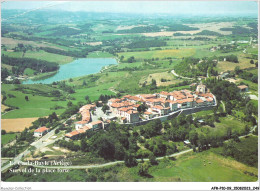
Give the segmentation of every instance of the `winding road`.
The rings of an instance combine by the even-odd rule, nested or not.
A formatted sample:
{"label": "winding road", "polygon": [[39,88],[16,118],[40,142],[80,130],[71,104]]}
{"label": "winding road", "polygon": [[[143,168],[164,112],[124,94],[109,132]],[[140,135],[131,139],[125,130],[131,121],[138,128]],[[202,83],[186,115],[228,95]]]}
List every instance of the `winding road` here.
{"label": "winding road", "polygon": [[[113,161],[115,162],[111,162],[103,164],[85,165],[67,166],[45,166],[31,165],[29,166],[33,166],[39,168],[57,169],[84,169],[95,168],[99,168],[108,166],[117,164],[124,163],[124,161]],[[192,149],[187,149],[189,150],[185,150],[178,153],[175,153],[171,155],[167,156],[168,157],[174,157],[182,155],[190,152],[194,150]],[[254,126],[251,130],[249,134],[245,135],[239,137],[240,139],[250,135],[252,135],[252,133],[255,129],[258,126]],[[160,160],[164,158],[165,157],[158,157],[155,159]],[[143,161],[148,161],[149,159],[145,158],[147,159],[143,159]],[[137,159],[137,161],[142,161],[142,159]],[[230,140],[227,140],[223,142],[226,142]],[[198,147],[195,148],[198,149]]]}
{"label": "winding road", "polygon": [[173,69],[171,72],[174,76],[186,79],[188,79],[192,80],[194,78],[190,78],[178,75]]}

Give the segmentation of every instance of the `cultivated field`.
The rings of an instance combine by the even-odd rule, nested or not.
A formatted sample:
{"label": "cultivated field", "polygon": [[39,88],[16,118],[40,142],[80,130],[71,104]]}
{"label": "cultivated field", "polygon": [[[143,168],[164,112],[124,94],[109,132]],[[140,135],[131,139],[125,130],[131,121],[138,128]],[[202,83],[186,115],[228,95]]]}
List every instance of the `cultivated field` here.
{"label": "cultivated field", "polygon": [[14,48],[19,44],[17,43],[21,43],[25,45],[31,45],[37,47],[49,47],[63,50],[64,49],[60,48],[57,46],[50,43],[40,43],[33,41],[19,40],[11,38],[3,37],[1,37],[1,43],[11,49],[12,48]]}
{"label": "cultivated field", "polygon": [[220,28],[229,28],[233,27],[234,23],[235,22],[210,22],[212,23],[207,23],[191,24],[185,24],[188,26],[192,27],[196,27],[200,28],[201,32],[203,30],[208,30],[212,31],[217,32],[224,35],[229,35],[233,33],[230,31],[221,31]]}
{"label": "cultivated field", "polygon": [[[250,60],[252,59],[243,58],[245,57],[238,56],[239,63],[235,63],[231,62],[223,61],[218,62],[217,67],[218,71],[221,72],[227,71],[230,70],[230,71],[234,70],[237,65],[238,67],[239,65],[240,69],[244,69],[254,67],[256,66],[252,64],[250,64]],[[253,61],[256,62],[256,60]]]}
{"label": "cultivated field", "polygon": [[1,119],[1,129],[6,130],[6,132],[20,132],[32,125],[32,122],[38,119],[39,118],[19,118],[15,119]]}
{"label": "cultivated field", "polygon": [[22,52],[14,52],[2,51],[2,53],[11,57],[15,57],[19,58],[23,57],[28,58],[32,58],[36,59],[45,60],[51,62],[55,62],[59,64],[65,64],[73,61],[73,57],[67,56],[56,54],[46,52],[42,50],[38,51],[26,51],[26,54],[25,52],[24,56]]}
{"label": "cultivated field", "polygon": [[147,37],[152,37],[165,36],[169,36],[169,37],[173,36],[174,33],[190,34],[193,34],[191,35],[198,33],[202,31],[203,30],[196,30],[192,31],[164,31],[160,32],[146,33],[139,33]]}
{"label": "cultivated field", "polygon": [[179,58],[192,56],[195,54],[196,50],[192,48],[186,48],[182,49],[175,49],[163,50],[145,51],[133,52],[129,52],[119,53],[119,57],[123,55],[125,58],[126,59],[133,56],[137,59],[146,59],[157,58],[161,59],[169,57]]}
{"label": "cultivated field", "polygon": [[[151,84],[152,83],[152,79],[156,80],[156,85],[159,86],[167,86],[169,85],[178,83],[182,81],[181,79],[176,79],[172,73],[166,72],[160,72],[162,73],[157,73],[149,74],[149,75],[145,77],[140,80],[139,84],[143,84],[146,80],[147,84]],[[161,79],[165,79],[167,81],[163,82],[161,81]]]}

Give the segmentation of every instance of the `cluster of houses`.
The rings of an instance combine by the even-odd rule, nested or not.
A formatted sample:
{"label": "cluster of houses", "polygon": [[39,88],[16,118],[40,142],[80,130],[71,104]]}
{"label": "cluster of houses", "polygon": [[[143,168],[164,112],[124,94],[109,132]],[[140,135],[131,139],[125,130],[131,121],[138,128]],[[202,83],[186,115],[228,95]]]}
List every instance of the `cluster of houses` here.
{"label": "cluster of houses", "polygon": [[[158,117],[170,114],[172,112],[177,111],[181,109],[191,108],[214,105],[216,100],[213,94],[207,89],[205,85],[201,84],[197,85],[196,83],[197,87],[195,92],[188,90],[183,90],[168,92],[163,91],[159,93],[152,94],[126,95],[121,98],[115,98],[108,100],[109,112],[115,118],[119,119],[123,123],[135,123],[144,120],[149,120]],[[76,139],[83,133],[90,130],[95,131],[93,130],[104,129],[104,126],[111,122],[110,120],[101,121],[101,120],[96,121],[92,121],[91,113],[96,110],[96,105],[92,104],[83,105],[79,110],[83,120],[75,122],[75,130],[69,133],[65,134],[65,137],[72,139]],[[42,127],[34,131],[34,136],[40,137],[47,133],[49,129],[45,127]],[[138,108],[142,105],[144,110],[141,114]]]}
{"label": "cluster of houses", "polygon": [[197,86],[196,93],[189,90],[184,90],[169,92],[164,91],[160,93],[150,94],[142,94],[133,96],[129,95],[124,96],[120,99],[110,99],[108,102],[108,106],[110,107],[110,111],[116,116],[124,123],[133,123],[137,122],[141,120],[139,113],[137,109],[141,104],[145,105],[148,109],[143,113],[142,117],[144,120],[151,119],[155,117],[166,115],[174,111],[181,109],[213,105],[215,101],[214,95],[207,89],[205,85],[201,84]]}
{"label": "cluster of houses", "polygon": [[65,137],[72,139],[77,139],[80,134],[84,133],[89,130],[95,130],[104,128],[104,123],[101,121],[100,120],[96,121],[92,121],[91,114],[91,112],[96,110],[96,105],[92,104],[89,104],[82,106],[79,110],[80,115],[81,113],[82,119],[83,120],[75,122],[75,130],[69,133],[65,134]]}

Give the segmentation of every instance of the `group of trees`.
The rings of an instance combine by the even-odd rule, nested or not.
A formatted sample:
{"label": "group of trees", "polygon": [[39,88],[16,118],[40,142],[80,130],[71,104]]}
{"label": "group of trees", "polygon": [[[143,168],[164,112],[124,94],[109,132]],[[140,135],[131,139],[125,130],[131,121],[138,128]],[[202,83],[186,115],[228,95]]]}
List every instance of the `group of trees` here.
{"label": "group of trees", "polygon": [[235,67],[235,74],[236,74],[241,78],[246,79],[244,80],[248,80],[254,83],[258,83],[258,75],[254,74],[251,73],[245,70],[241,70],[239,66]]}
{"label": "group of trees", "polygon": [[128,58],[127,61],[129,63],[137,62],[136,61],[134,56],[132,56]]}
{"label": "group of trees", "polygon": [[166,46],[167,43],[165,41],[161,40],[142,40],[138,41],[135,41],[127,45],[127,48],[133,49],[136,48],[143,48],[158,47]]}
{"label": "group of trees", "polygon": [[130,29],[120,30],[117,31],[117,33],[142,33],[155,32],[159,32],[160,30],[160,28],[158,26],[154,25],[150,25],[148,26],[144,26],[134,27]]}
{"label": "group of trees", "polygon": [[186,25],[180,24],[172,24],[167,26],[169,27],[165,30],[170,31],[188,31],[199,30],[199,28],[195,27],[191,27]]}
{"label": "group of trees", "polygon": [[220,33],[208,30],[204,30],[198,33],[196,33],[196,35],[200,35],[213,36],[222,36]]}
{"label": "group of trees", "polygon": [[218,73],[216,69],[217,62],[216,62],[214,57],[212,58],[203,58],[200,62],[200,59],[199,58],[187,57],[189,58],[184,58],[179,64],[175,65],[174,70],[175,68],[176,73],[181,74],[179,75],[190,77],[203,76],[207,76],[207,73],[210,77],[211,75],[216,76],[219,74]]}
{"label": "group of trees", "polygon": [[57,63],[53,62],[48,62],[43,60],[39,60],[30,58],[17,58],[9,57],[3,54],[1,60],[2,63],[13,66],[12,69],[12,73],[15,75],[21,75],[23,74],[25,69],[28,68],[30,68],[36,71],[41,73],[55,71],[59,69],[59,65]]}
{"label": "group of trees", "polygon": [[68,56],[70,56],[78,58],[85,58],[88,54],[88,50],[83,50],[79,51],[73,50],[69,50],[67,51],[59,49],[47,47],[41,47],[40,49],[44,50],[46,52],[57,54]]}
{"label": "group of trees", "polygon": [[104,95],[102,94],[100,95],[98,100],[104,102],[102,103],[106,103],[109,99],[117,97],[114,95],[105,95],[107,94]]}
{"label": "group of trees", "polygon": [[226,58],[226,61],[237,63],[239,62],[238,59],[239,58],[235,55],[229,55],[225,56],[220,56],[219,59],[220,61],[224,61]]}
{"label": "group of trees", "polygon": [[56,122],[59,120],[59,119],[56,113],[54,112],[47,117],[41,117],[36,120],[33,122],[32,123],[32,127],[31,125],[29,129],[36,129],[43,126],[50,127]]}
{"label": "group of trees", "polygon": [[257,167],[258,165],[258,152],[257,141],[257,137],[251,137],[244,140],[240,143],[233,140],[230,141],[224,144],[222,152],[222,155],[226,156],[230,156],[236,159],[238,161],[247,164],[247,165]]}
{"label": "group of trees", "polygon": [[253,34],[257,34],[257,27],[255,27],[257,24],[256,25],[254,24],[250,26],[252,26],[255,28],[251,29],[242,27],[238,26],[237,26],[230,28],[220,28],[220,30],[225,31],[232,31],[232,35],[248,36],[251,36]]}
{"label": "group of trees", "polygon": [[75,114],[79,111],[80,107],[84,106],[83,105],[83,103],[78,103],[77,105],[71,104],[70,107],[67,108],[60,116],[61,119],[65,119],[70,117],[71,116]]}
{"label": "group of trees", "polygon": [[227,82],[229,81],[213,78],[206,79],[204,83],[206,84],[206,85],[216,97],[218,101],[219,100],[228,101],[234,100],[241,101],[242,98],[240,92],[239,94],[239,90],[235,84],[233,83]]}

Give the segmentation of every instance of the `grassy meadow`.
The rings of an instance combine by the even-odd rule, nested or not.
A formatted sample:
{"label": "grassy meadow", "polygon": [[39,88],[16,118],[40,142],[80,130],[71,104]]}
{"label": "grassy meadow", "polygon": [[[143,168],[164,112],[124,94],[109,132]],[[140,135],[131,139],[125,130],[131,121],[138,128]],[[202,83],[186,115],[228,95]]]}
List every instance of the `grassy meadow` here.
{"label": "grassy meadow", "polygon": [[16,134],[14,133],[8,133],[4,135],[1,135],[1,144],[5,145],[6,144],[14,140],[16,136]]}
{"label": "grassy meadow", "polygon": [[[49,115],[51,112],[55,112],[59,115],[65,109],[57,109],[59,110],[50,109],[57,105],[61,106],[65,108],[66,108],[67,101],[51,101],[55,98],[53,97],[49,97],[31,94],[32,93],[25,93],[13,89],[18,86],[14,85],[3,84],[2,87],[2,91],[4,91],[8,94],[12,94],[16,96],[15,97],[9,98],[4,102],[8,105],[19,107],[19,109],[16,109],[8,112],[2,115],[2,119],[9,119],[22,118],[41,117]],[[49,92],[51,88],[50,89],[44,85],[33,85],[32,87],[38,87],[41,91],[45,91]],[[29,96],[29,101],[25,101],[25,96]]]}

